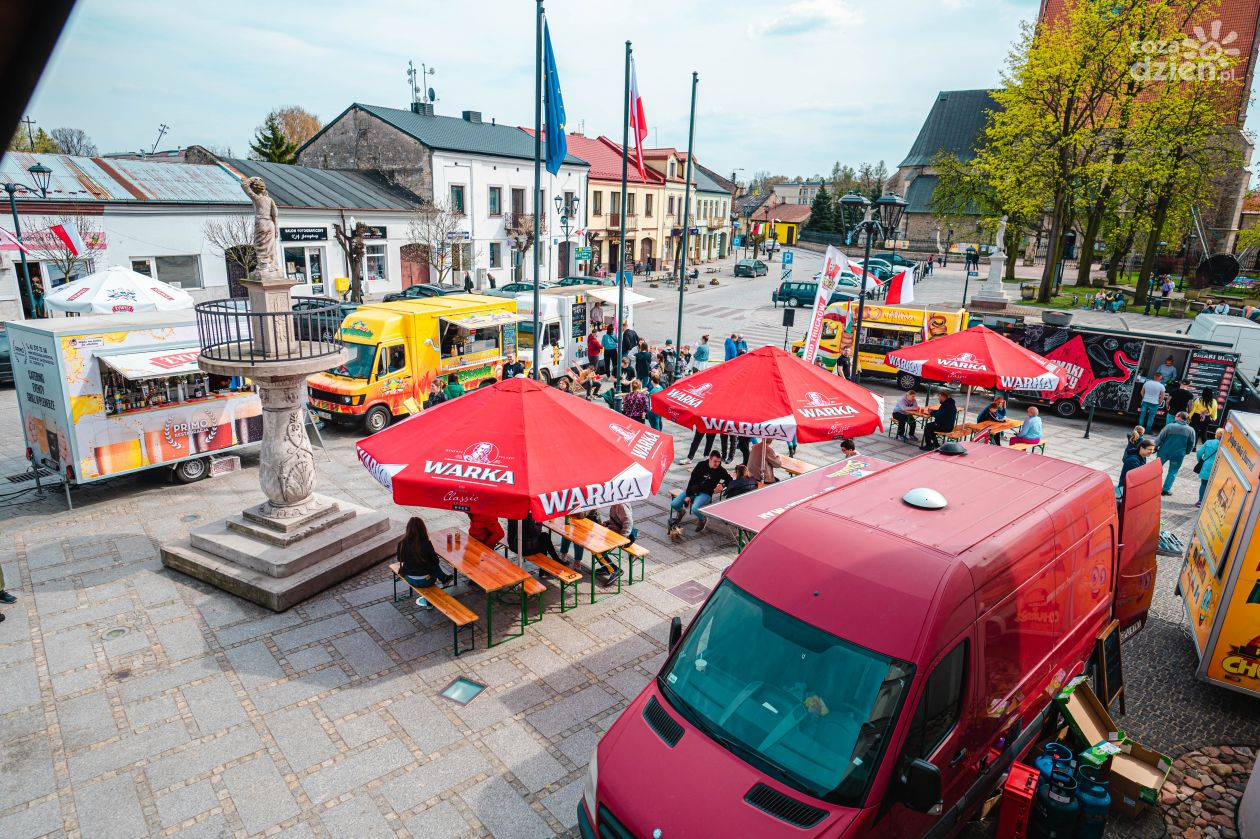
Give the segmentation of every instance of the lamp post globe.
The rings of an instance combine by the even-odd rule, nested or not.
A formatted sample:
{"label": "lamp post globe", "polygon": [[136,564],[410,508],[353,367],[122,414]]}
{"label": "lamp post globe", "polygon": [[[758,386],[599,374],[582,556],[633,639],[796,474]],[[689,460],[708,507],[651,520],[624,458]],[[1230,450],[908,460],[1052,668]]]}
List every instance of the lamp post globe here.
{"label": "lamp post globe", "polygon": [[29,168],[28,171],[34,179],[35,185],[43,198],[47,198],[47,191],[51,181],[52,170],[40,163],[37,163]]}
{"label": "lamp post globe", "polygon": [[895,193],[890,193],[883,194],[875,203],[875,208],[883,231],[888,232],[896,231],[899,227],[901,221],[908,204],[905,200]]}

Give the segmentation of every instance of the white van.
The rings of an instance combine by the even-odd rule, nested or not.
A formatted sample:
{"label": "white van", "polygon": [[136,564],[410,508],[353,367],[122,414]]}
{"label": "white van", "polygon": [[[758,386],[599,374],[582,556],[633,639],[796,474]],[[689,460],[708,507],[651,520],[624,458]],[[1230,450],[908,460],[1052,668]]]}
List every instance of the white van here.
{"label": "white van", "polygon": [[1238,366],[1239,372],[1250,380],[1255,380],[1260,374],[1260,324],[1239,316],[1203,313],[1196,316],[1189,327],[1188,336],[1195,339],[1225,343],[1241,356]]}

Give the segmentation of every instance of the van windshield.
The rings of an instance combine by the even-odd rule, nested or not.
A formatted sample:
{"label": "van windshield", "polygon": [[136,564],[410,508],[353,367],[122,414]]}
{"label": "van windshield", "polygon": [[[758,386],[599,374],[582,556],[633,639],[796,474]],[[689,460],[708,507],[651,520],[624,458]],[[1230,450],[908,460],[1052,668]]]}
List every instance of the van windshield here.
{"label": "van windshield", "polygon": [[377,344],[361,344],[347,343],[343,345],[350,356],[344,364],[327,371],[331,374],[346,377],[367,380],[372,372],[377,350]]}
{"label": "van windshield", "polygon": [[672,706],[715,741],[776,779],[807,794],[843,806],[860,806],[911,678],[913,666],[844,641],[761,602],[728,581],[723,580],[658,679],[659,687]]}

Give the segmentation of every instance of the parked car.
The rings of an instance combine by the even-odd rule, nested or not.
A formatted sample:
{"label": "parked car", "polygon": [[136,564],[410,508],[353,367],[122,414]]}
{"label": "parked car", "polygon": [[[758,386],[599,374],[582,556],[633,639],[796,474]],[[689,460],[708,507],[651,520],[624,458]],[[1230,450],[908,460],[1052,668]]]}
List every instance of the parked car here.
{"label": "parked car", "polygon": [[14,377],[10,352],[10,345],[7,330],[0,324],[0,383],[14,384]]}
{"label": "parked car", "polygon": [[[295,331],[299,340],[316,341],[330,341],[338,338],[340,328],[347,314],[359,308],[359,304],[342,303],[335,309],[294,318]],[[294,312],[310,312],[326,305],[322,301],[309,299],[296,301],[291,307]]]}
{"label": "parked car", "polygon": [[[772,303],[777,304],[781,303],[786,307],[806,307],[814,304],[818,290],[818,281],[784,281],[772,294]],[[828,304],[857,298],[857,282],[855,278],[851,284],[842,278],[839,285],[846,287],[836,289],[829,300]]]}
{"label": "parked car", "polygon": [[[482,293],[496,296],[511,297],[523,292],[532,292],[534,288],[534,283],[529,281],[520,281],[501,286],[495,289],[483,291]],[[556,287],[556,283],[544,281],[539,286],[540,289],[544,289]]]}
{"label": "parked car", "polygon": [[447,284],[438,284],[422,283],[410,286],[398,292],[393,292],[384,296],[383,302],[392,302],[400,300],[406,300],[419,299],[457,293],[461,293],[463,289],[459,286]]}
{"label": "parked car", "polygon": [[879,253],[871,255],[873,259],[879,259],[889,263],[892,267],[897,269],[904,268],[909,268],[917,273],[921,267],[921,263],[906,257],[901,254],[891,253]]}
{"label": "parked car", "polygon": [[739,277],[752,277],[754,278],[767,275],[769,270],[767,264],[759,260],[751,259],[744,259],[738,261],[734,267],[734,276]]}
{"label": "parked car", "polygon": [[561,279],[554,284],[557,286],[597,285],[602,286],[616,286],[616,281],[614,277],[577,276],[579,277],[568,277]]}
{"label": "parked car", "polygon": [[[855,297],[859,288],[862,284],[859,276],[853,273],[847,271],[842,273],[837,283],[837,287],[846,287],[851,296]],[[821,270],[813,275],[812,282],[816,284],[821,281]],[[877,276],[874,272],[870,272],[872,276]],[[869,290],[866,296],[870,296]]]}

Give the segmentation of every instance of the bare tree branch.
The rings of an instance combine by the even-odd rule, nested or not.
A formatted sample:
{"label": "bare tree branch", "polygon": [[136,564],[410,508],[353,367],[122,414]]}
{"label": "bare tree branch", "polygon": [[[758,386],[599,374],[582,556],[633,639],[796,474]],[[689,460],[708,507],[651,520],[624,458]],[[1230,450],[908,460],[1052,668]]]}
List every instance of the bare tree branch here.
{"label": "bare tree branch", "polygon": [[438,201],[423,206],[413,213],[408,230],[408,241],[419,247],[420,259],[427,262],[437,273],[436,281],[441,285],[450,275],[453,268],[453,248],[457,243],[454,235],[463,231],[463,214],[452,211],[448,203]]}
{"label": "bare tree branch", "polygon": [[203,224],[203,236],[230,263],[240,266],[247,277],[255,267],[254,242],[254,224],[252,215],[235,215],[220,219],[210,219]]}

